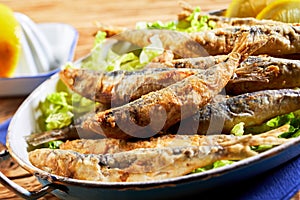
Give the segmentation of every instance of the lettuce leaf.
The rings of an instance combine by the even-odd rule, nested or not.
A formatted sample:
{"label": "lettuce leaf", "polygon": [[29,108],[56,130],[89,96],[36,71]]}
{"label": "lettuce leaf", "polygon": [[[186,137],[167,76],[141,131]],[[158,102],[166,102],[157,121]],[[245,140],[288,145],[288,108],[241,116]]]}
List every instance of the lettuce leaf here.
{"label": "lettuce leaf", "polygon": [[[239,123],[235,125],[231,131],[231,134],[233,134],[237,136],[240,136],[244,134],[258,134],[266,132],[280,127],[286,124],[290,125],[289,131],[285,132],[278,136],[280,138],[290,138],[299,137],[300,135],[300,110],[298,110],[293,112],[275,117],[271,119],[260,125],[247,127],[244,127],[244,122]],[[251,149],[258,152],[262,152],[272,148],[274,146],[270,145],[260,145],[256,146],[251,146]]]}
{"label": "lettuce leaf", "polygon": [[252,149],[250,150],[253,150],[257,152],[262,152],[272,148],[274,146],[272,145],[259,145],[257,146],[253,146],[249,147]]}
{"label": "lettuce leaf", "polygon": [[215,22],[209,20],[208,16],[202,16],[200,7],[196,7],[190,15],[184,19],[177,21],[169,21],[164,23],[160,21],[152,22],[139,22],[136,24],[136,28],[139,29],[160,29],[171,30],[190,33],[191,32],[196,32],[213,29],[215,26]]}
{"label": "lettuce leaf", "polygon": [[261,125],[255,126],[245,127],[245,134],[251,133],[252,134],[257,134],[261,133],[277,128],[286,124],[290,125],[289,131],[281,134],[279,137],[283,138],[287,138],[298,137],[300,134],[300,110],[298,110],[293,112],[275,117],[267,121]]}
{"label": "lettuce leaf", "polygon": [[239,122],[241,123],[236,124],[232,129],[230,133],[236,136],[242,136],[244,133],[244,125],[245,123],[243,122]]}
{"label": "lettuce leaf", "polygon": [[[105,37],[106,33],[99,31],[96,36],[95,41],[95,45],[93,49],[90,56],[83,60],[80,67],[93,70],[110,71],[121,70],[132,71],[141,69],[147,64],[153,60],[154,58],[163,53],[162,43],[157,35],[150,38],[150,45],[147,46],[141,49],[137,49],[124,53],[118,53],[113,50],[113,44],[109,42],[105,42],[107,41]],[[73,67],[70,63],[64,67]]]}
{"label": "lettuce leaf", "polygon": [[46,148],[55,149],[59,149],[59,146],[64,142],[60,140],[54,140],[56,141],[51,141],[43,144],[43,147]]}
{"label": "lettuce leaf", "polygon": [[85,113],[91,110],[94,107],[95,103],[75,93],[74,94],[68,93],[64,91],[59,92],[55,92],[48,95],[45,100],[40,102],[37,110],[41,111],[41,114],[38,119],[39,128],[43,131],[48,130],[59,129],[67,126],[71,124],[75,115]]}
{"label": "lettuce leaf", "polygon": [[204,167],[198,168],[192,171],[191,173],[196,173],[203,172],[208,170],[217,168],[229,165],[235,162],[236,161],[228,160],[219,160],[217,161],[216,161],[212,164]]}
{"label": "lettuce leaf", "polygon": [[[150,39],[151,43],[150,45],[139,50],[135,50],[134,52],[118,53],[112,50],[114,44],[111,42],[106,43],[106,32],[98,31],[95,37],[94,46],[91,52],[91,55],[82,61],[81,68],[85,68],[93,70],[111,71],[118,70],[126,70],[131,71],[141,69],[154,58],[163,53],[163,48],[161,42],[157,35]],[[214,22],[209,20],[208,16],[202,16],[201,13],[200,7],[196,7],[190,15],[184,19],[177,21],[170,21],[164,23],[160,21],[152,22],[139,22],[135,25],[137,29],[162,29],[178,31],[185,32],[196,32],[200,31],[213,29],[215,26]]]}

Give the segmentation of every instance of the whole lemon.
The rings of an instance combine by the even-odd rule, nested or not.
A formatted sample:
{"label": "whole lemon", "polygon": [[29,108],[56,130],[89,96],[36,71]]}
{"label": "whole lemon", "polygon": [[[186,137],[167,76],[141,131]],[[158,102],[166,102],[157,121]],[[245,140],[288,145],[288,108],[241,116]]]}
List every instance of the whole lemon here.
{"label": "whole lemon", "polygon": [[0,77],[11,77],[13,74],[15,70],[18,63],[21,47],[20,35],[21,33],[21,28],[18,22],[15,17],[13,12],[10,8],[3,4],[0,4]]}

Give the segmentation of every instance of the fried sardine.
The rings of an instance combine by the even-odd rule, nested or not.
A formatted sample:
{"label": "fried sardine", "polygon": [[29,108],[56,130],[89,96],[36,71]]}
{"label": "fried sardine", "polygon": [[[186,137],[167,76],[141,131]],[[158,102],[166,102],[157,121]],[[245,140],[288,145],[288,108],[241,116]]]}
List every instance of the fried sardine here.
{"label": "fried sardine", "polygon": [[[263,47],[256,51],[253,55],[267,54],[271,56],[280,57],[287,55],[296,54],[300,52],[300,26],[289,24],[282,24],[279,26],[267,25],[245,26],[234,26],[223,28],[216,28],[216,29],[190,33],[180,33],[182,39],[177,39],[176,43],[174,43],[169,33],[171,31],[161,30],[132,30],[123,32],[115,36],[116,39],[123,40],[142,47],[148,46],[150,39],[154,35],[158,35],[162,42],[164,49],[171,50],[179,57],[185,58],[188,57],[196,57],[214,55],[227,54],[231,52],[238,38],[242,32],[250,32],[254,29],[264,35],[268,36],[269,38],[267,42]],[[186,50],[188,49],[192,50],[193,54],[189,54]]]}
{"label": "fried sardine", "polygon": [[96,115],[88,119],[83,123],[83,127],[108,137],[117,138],[137,137],[142,138],[150,137],[156,134],[161,130],[165,130],[180,121],[194,114],[197,110],[205,105],[224,88],[234,73],[237,66],[252,53],[261,47],[269,40],[257,30],[253,30],[248,33],[243,33],[235,48],[222,63],[213,66],[202,72],[199,72],[160,90],[149,93],[136,100],[121,106],[110,109],[103,112],[96,113]]}
{"label": "fried sardine", "polygon": [[196,74],[198,70],[192,69],[175,69],[163,68],[147,69],[135,71],[125,71],[121,70],[110,72],[103,72],[84,69],[78,69],[66,68],[59,73],[62,81],[72,90],[89,99],[106,104],[111,104],[111,106],[115,106],[124,104],[136,99],[147,93],[161,89],[182,80],[187,77]]}
{"label": "fried sardine", "polygon": [[[195,74],[199,70],[204,70],[216,64],[223,63],[227,56],[222,55],[203,57],[183,59],[176,59],[167,63],[149,63],[143,70],[133,71],[123,71],[105,72],[83,69],[67,68],[60,71],[60,78],[70,89],[83,96],[92,100],[113,106],[118,106],[139,98],[147,93],[161,89],[181,80],[187,77]],[[235,95],[269,89],[278,89],[300,87],[300,62],[297,60],[293,60],[280,58],[276,58],[268,56],[250,56],[237,67],[235,73],[226,86],[226,94]]]}
{"label": "fried sardine", "polygon": [[[227,160],[241,160],[258,154],[249,147],[254,144],[259,145],[265,144],[272,145],[278,145],[290,140],[289,139],[279,138],[274,138],[274,130],[269,137],[267,132],[261,135],[232,136],[230,140],[226,139],[210,139],[219,135],[212,136],[208,136],[198,145],[196,143],[186,146],[187,142],[180,139],[183,143],[168,147],[146,148],[138,148],[123,152],[117,152],[106,154],[82,154],[74,151],[57,149],[56,150],[46,149],[39,149],[29,152],[29,158],[31,163],[35,166],[50,173],[77,179],[85,180],[109,182],[126,182],[147,181],[158,180],[186,175],[196,168],[207,166],[218,160],[226,159]],[[277,129],[278,134],[289,129],[289,124]]]}
{"label": "fried sardine", "polygon": [[278,90],[264,90],[256,92],[247,93],[217,101],[217,102],[209,104],[199,109],[194,115],[179,122],[171,128],[171,132],[183,134],[205,134],[224,133],[229,134],[233,127],[242,121],[246,127],[257,125],[259,125],[274,117],[289,113],[300,109],[300,89],[280,89]]}
{"label": "fried sardine", "polygon": [[[204,146],[208,144],[222,142],[229,142],[237,137],[233,135],[218,134],[205,136],[203,135],[192,135],[168,134],[157,137],[153,137],[145,139],[133,140],[126,140],[110,138],[96,139],[80,139],[68,141],[64,142],[58,147],[63,150],[70,150],[85,154],[111,154],[121,152],[128,151],[139,148],[160,148],[165,147],[188,146]],[[269,144],[278,145],[287,140],[283,138],[278,138],[279,135],[289,130],[290,125],[285,125],[281,127],[267,132],[259,135],[254,135],[252,139],[249,141],[249,145],[256,146],[260,144],[268,145]]]}
{"label": "fried sardine", "polygon": [[[260,125],[270,119],[274,117],[288,113],[300,109],[300,90],[288,89],[281,89],[279,90],[266,90],[250,93],[243,94],[214,101],[199,109],[194,115],[179,122],[168,129],[166,133],[197,134],[203,135],[208,134],[218,134],[220,133],[229,134],[234,125],[243,122],[245,127],[256,126]],[[67,140],[84,138],[84,139],[100,137],[102,136],[95,133],[92,136],[91,133],[87,134],[83,131],[81,123],[61,129],[43,132],[41,133],[31,134],[27,139],[28,144],[35,146],[54,140]],[[93,113],[91,113],[86,116],[90,116]],[[117,139],[114,141],[122,141]],[[115,140],[110,140],[111,142]]]}

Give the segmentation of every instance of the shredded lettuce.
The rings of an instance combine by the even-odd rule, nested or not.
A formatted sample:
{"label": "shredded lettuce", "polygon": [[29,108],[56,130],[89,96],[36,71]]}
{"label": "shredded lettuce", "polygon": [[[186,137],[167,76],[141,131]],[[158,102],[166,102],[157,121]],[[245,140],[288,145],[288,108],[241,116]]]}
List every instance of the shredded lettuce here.
{"label": "shredded lettuce", "polygon": [[[290,126],[289,131],[280,135],[279,137],[282,138],[294,138],[299,136],[300,134],[300,117],[299,112],[293,112],[289,114],[285,115],[287,116],[282,116],[286,119],[281,119],[279,123],[289,124]],[[279,125],[280,127],[280,124]]]}
{"label": "shredded lettuce", "polygon": [[[275,117],[258,126],[244,127],[245,123],[241,122],[235,125],[232,129],[230,133],[237,136],[240,136],[244,134],[259,134],[273,129],[278,128],[286,124],[290,125],[289,131],[281,134],[279,137],[282,138],[289,138],[296,137],[300,136],[300,110],[298,110],[293,112]],[[236,161],[226,160],[219,160],[210,165],[193,170],[192,173],[197,173],[224,166],[234,163]],[[262,152],[272,148],[274,146],[272,145],[259,145],[257,146],[251,146],[250,148],[255,151],[258,152]]]}
{"label": "shredded lettuce", "polygon": [[[154,36],[150,40],[151,44],[148,46],[141,49],[123,53],[118,53],[113,50],[113,46],[115,45],[114,41],[110,40],[111,41],[106,40],[106,32],[98,31],[95,37],[94,46],[91,52],[91,55],[82,61],[81,68],[85,68],[93,70],[109,71],[120,70],[124,70],[131,71],[141,69],[154,58],[163,53],[163,49],[162,44],[158,36]],[[201,15],[200,7],[196,7],[190,15],[184,19],[177,21],[170,21],[164,23],[160,21],[152,22],[139,22],[135,25],[137,29],[162,29],[178,31],[185,32],[194,32],[213,29],[215,25],[213,21],[209,20],[208,16]]]}
{"label": "shredded lettuce", "polygon": [[[300,135],[300,110],[298,110],[293,112],[275,117],[271,119],[260,125],[252,126],[248,127],[244,127],[244,122],[239,123],[234,126],[230,133],[237,136],[240,136],[244,134],[258,134],[266,132],[280,127],[286,124],[290,125],[289,131],[285,132],[278,136],[280,138],[290,138],[299,137]],[[251,146],[251,149],[258,152],[262,152],[272,148],[274,146],[270,145],[260,145],[256,146]]]}
{"label": "shredded lettuce", "polygon": [[48,95],[45,100],[40,102],[37,109],[42,112],[39,118],[38,117],[39,127],[42,130],[50,130],[57,129],[65,127],[69,125],[73,122],[74,115],[84,113],[90,111],[94,106],[93,102],[75,93],[73,94],[63,91],[59,92],[55,92]]}
{"label": "shredded lettuce", "polygon": [[[297,111],[282,115],[273,118],[269,120],[261,125],[248,127],[244,127],[245,123],[243,122],[236,124],[231,131],[231,134],[238,136],[240,136],[244,134],[259,134],[273,129],[278,128],[286,124],[290,125],[289,131],[283,133],[278,137],[283,138],[291,138],[300,136],[300,110],[297,110]],[[210,165],[200,168],[198,168],[192,171],[192,173],[196,173],[205,171],[216,168],[234,163],[236,161],[226,160],[219,160]],[[274,146],[272,145],[259,145],[257,146],[251,146],[250,148],[255,151],[258,152],[262,152],[272,148]]]}
{"label": "shredded lettuce", "polygon": [[151,44],[144,48],[143,49],[140,54],[139,58],[139,62],[142,64],[146,64],[152,61],[152,59],[153,59],[159,55],[163,53],[163,45],[158,35],[154,35],[154,36],[150,38],[150,40]]}
{"label": "shredded lettuce", "polygon": [[205,167],[198,168],[192,171],[191,173],[196,173],[203,172],[208,170],[217,168],[229,165],[235,162],[236,161],[228,160],[217,160],[219,161],[215,161],[213,164],[205,166]]}
{"label": "shredded lettuce", "polygon": [[250,148],[255,151],[258,152],[262,152],[272,148],[274,146],[272,145],[259,145],[257,146],[251,146]]}
{"label": "shredded lettuce", "polygon": [[100,44],[104,42],[106,38],[107,35],[106,32],[100,31],[99,30],[96,34],[95,38],[94,39],[94,48],[96,48],[98,44]]}
{"label": "shredded lettuce", "polygon": [[290,126],[289,131],[281,134],[279,137],[283,138],[287,138],[298,137],[300,134],[300,110],[298,110],[293,112],[275,117],[269,120],[261,125],[255,126],[245,127],[245,134],[251,133],[253,134],[257,134],[261,133],[277,128],[286,124],[289,124]]}
{"label": "shredded lettuce", "polygon": [[236,136],[242,136],[244,133],[244,125],[245,123],[243,122],[239,122],[241,123],[236,124],[232,129],[230,133]]}
{"label": "shredded lettuce", "polygon": [[186,32],[190,33],[191,32],[195,32],[214,29],[215,25],[216,25],[214,21],[210,20],[209,20],[208,16],[202,15],[201,16],[201,11],[200,7],[196,7],[190,15],[184,19],[174,22],[176,21],[169,21],[164,23],[160,21],[152,22],[139,22],[136,24],[136,28],[139,29],[158,29],[173,30],[182,32]]}
{"label": "shredded lettuce", "polygon": [[54,140],[56,141],[51,141],[44,144],[43,145],[44,148],[57,149],[59,149],[59,146],[64,142],[60,140]]}
{"label": "shredded lettuce", "polygon": [[[84,68],[94,70],[109,71],[122,70],[131,71],[141,69],[148,63],[152,61],[154,58],[163,53],[163,49],[162,44],[158,36],[153,36],[150,40],[150,45],[147,46],[141,49],[137,49],[124,53],[118,53],[113,50],[114,43],[106,40],[106,33],[100,31],[96,34],[95,41],[95,45],[91,52],[91,55],[82,61],[81,68]],[[70,64],[67,65],[70,66]]]}

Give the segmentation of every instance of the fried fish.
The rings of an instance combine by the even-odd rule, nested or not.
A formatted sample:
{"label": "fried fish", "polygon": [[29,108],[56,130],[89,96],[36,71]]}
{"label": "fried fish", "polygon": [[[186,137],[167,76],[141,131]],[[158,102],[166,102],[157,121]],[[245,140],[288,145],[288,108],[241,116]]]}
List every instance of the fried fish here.
{"label": "fried fish", "polygon": [[[197,168],[206,166],[218,160],[240,160],[259,154],[251,149],[250,145],[254,144],[259,145],[265,144],[276,145],[284,143],[291,139],[278,138],[268,139],[266,134],[262,136],[258,135],[233,136],[230,140],[226,139],[212,140],[208,137],[199,146],[195,145],[190,145],[186,146],[186,141],[182,141],[183,145],[178,144],[174,146],[167,147],[147,148],[138,148],[126,151],[104,154],[83,154],[71,150],[51,149],[39,149],[29,152],[29,158],[31,163],[35,166],[47,172],[66,177],[85,180],[108,182],[128,182],[149,181],[158,180],[186,175]],[[278,129],[277,132],[287,131],[290,125],[285,125],[285,128]],[[207,136],[210,137],[219,137],[217,136]]]}
{"label": "fried fish", "polygon": [[266,35],[262,34],[258,31],[253,30],[248,33],[244,32],[236,46],[224,62],[213,66],[202,72],[199,72],[169,86],[147,94],[136,100],[121,106],[110,109],[103,112],[96,113],[95,116],[88,119],[83,123],[83,128],[90,130],[108,137],[117,138],[139,137],[143,138],[152,136],[156,134],[161,130],[167,129],[181,120],[193,115],[198,109],[204,106],[223,89],[233,75],[237,66],[252,53],[265,44],[267,40]]}

